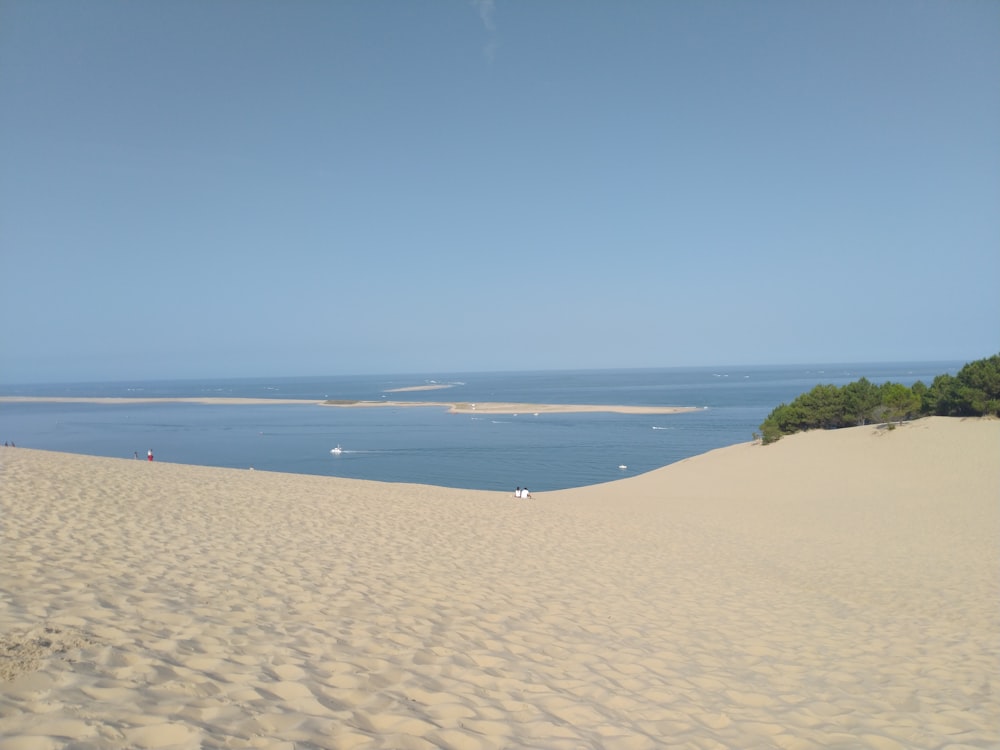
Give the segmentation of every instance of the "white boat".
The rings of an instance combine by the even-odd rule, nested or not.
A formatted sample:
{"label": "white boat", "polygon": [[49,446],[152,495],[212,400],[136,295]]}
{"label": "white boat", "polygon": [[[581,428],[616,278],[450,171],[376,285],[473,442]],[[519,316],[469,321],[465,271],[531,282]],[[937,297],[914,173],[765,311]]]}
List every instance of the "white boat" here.
{"label": "white boat", "polygon": [[334,455],[339,455],[343,453],[343,450],[339,444],[329,452]]}
{"label": "white boat", "polygon": [[624,470],[628,468],[627,465],[622,464],[617,467],[621,470]]}

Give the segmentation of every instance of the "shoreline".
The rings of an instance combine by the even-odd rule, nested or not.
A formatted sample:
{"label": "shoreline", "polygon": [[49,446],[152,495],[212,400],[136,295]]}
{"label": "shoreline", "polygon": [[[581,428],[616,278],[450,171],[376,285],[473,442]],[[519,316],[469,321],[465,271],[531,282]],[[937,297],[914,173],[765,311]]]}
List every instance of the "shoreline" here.
{"label": "shoreline", "polygon": [[209,405],[315,405],[345,408],[400,407],[436,407],[447,408],[451,413],[470,414],[478,413],[499,414],[543,413],[608,413],[658,415],[684,413],[703,410],[708,407],[680,406],[590,405],[582,404],[543,404],[500,402],[476,402],[402,401],[332,400],[247,398],[233,397],[112,397],[0,396],[0,403],[80,403],[103,404],[187,403]]}

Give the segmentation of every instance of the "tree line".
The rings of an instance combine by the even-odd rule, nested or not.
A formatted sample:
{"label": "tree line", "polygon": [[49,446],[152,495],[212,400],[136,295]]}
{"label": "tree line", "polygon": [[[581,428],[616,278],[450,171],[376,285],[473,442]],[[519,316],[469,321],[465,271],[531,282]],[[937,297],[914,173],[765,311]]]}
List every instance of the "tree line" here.
{"label": "tree line", "polygon": [[887,382],[880,385],[873,384],[864,377],[845,386],[819,385],[795,398],[791,403],[778,405],[766,418],[755,435],[765,444],[773,443],[785,435],[812,429],[832,429],[875,423],[893,423],[928,415],[953,416],[1000,416],[1000,353],[987,358],[968,363],[954,376],[944,374],[936,376],[929,387],[919,380],[909,387],[899,383]]}

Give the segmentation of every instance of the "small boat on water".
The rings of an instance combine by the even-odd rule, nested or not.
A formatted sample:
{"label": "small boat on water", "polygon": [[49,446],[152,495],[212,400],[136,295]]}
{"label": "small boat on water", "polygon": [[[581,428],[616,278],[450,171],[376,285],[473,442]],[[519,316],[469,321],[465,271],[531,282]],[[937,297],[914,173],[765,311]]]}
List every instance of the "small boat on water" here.
{"label": "small boat on water", "polygon": [[339,444],[329,452],[334,455],[339,455],[343,453],[343,450]]}

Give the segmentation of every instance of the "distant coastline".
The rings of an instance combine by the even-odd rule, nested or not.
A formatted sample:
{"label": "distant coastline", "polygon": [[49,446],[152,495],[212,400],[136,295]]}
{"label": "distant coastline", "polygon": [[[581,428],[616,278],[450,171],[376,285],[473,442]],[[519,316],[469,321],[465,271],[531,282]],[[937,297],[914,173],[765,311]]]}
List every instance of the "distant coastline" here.
{"label": "distant coastline", "polygon": [[[510,402],[482,402],[472,403],[462,402],[339,400],[279,399],[227,397],[116,397],[0,396],[0,403],[79,403],[104,404],[181,403],[215,405],[272,405],[307,404],[347,408],[380,407],[437,407],[446,408],[453,413],[519,414],[524,413],[608,413],[631,414],[676,414],[701,410],[705,407],[622,405],[514,403]],[[420,390],[450,386],[420,386],[410,389],[397,390]]]}

